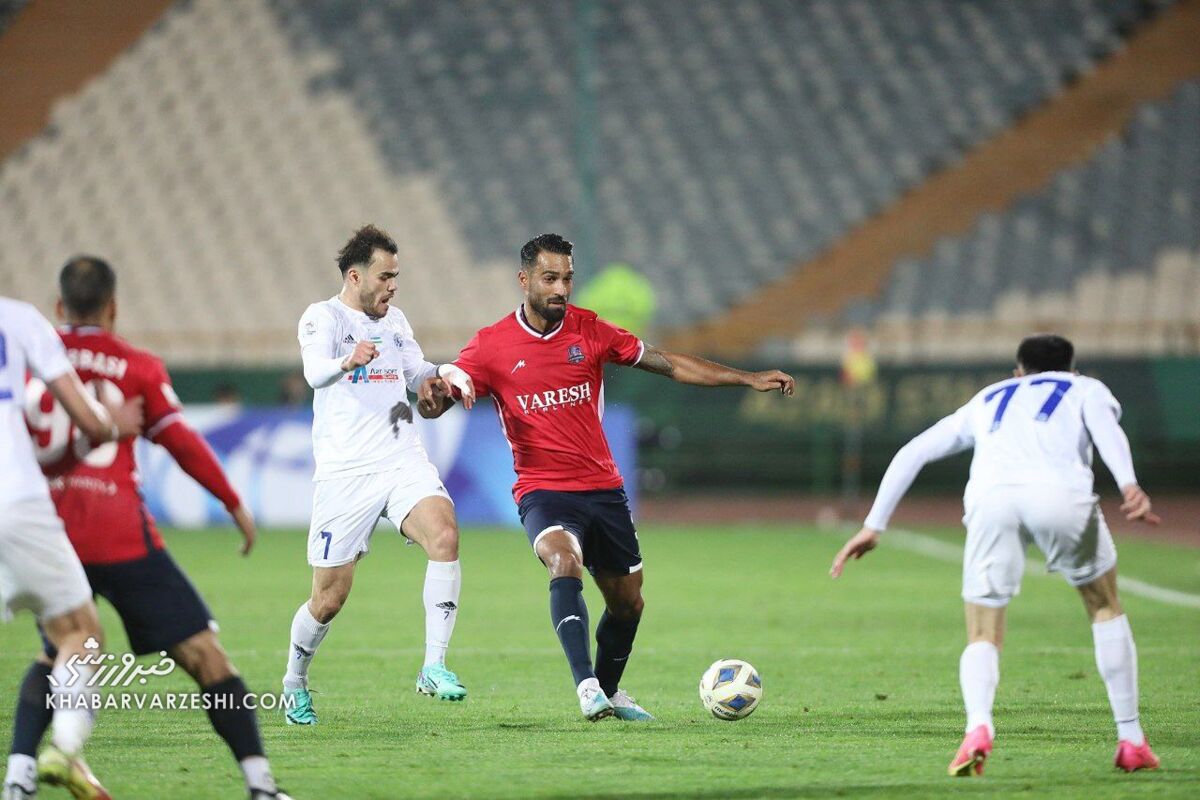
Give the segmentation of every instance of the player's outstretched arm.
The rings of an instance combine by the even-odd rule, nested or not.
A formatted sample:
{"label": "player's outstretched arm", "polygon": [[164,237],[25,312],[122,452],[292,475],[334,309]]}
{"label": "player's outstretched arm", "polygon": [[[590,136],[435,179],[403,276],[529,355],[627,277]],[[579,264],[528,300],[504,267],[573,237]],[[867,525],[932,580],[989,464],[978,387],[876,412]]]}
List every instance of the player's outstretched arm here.
{"label": "player's outstretched arm", "polygon": [[1085,399],[1083,405],[1083,415],[1085,424],[1097,450],[1122,491],[1123,499],[1121,510],[1129,521],[1140,520],[1156,526],[1162,519],[1152,511],[1150,498],[1137,482],[1129,442],[1119,423],[1119,407],[1108,391],[1093,390]]}
{"label": "player's outstretched arm", "polygon": [[243,537],[243,543],[240,550],[241,555],[246,556],[250,554],[257,537],[256,522],[250,510],[243,505],[239,505],[230,512],[233,520]]}
{"label": "player's outstretched arm", "polygon": [[892,515],[900,501],[924,466],[928,463],[954,454],[970,447],[974,442],[969,429],[966,407],[945,418],[914,438],[898,451],[888,466],[862,529],[846,543],[836,555],[831,566],[830,574],[834,579],[840,576],[848,559],[858,559],[877,546],[880,533],[885,530]]}
{"label": "player's outstretched arm", "polygon": [[848,560],[853,559],[860,559],[868,552],[874,549],[878,544],[880,531],[865,526],[859,532],[849,539],[836,555],[831,565],[830,574],[832,578],[837,578],[841,575]]}
{"label": "player's outstretched arm", "polygon": [[794,393],[794,378],[779,370],[748,372],[694,356],[663,351],[647,344],[643,356],[635,366],[645,371],[666,376],[680,383],[702,386],[746,386],[761,392],[778,390],[787,397]]}
{"label": "player's outstretched arm", "polygon": [[257,533],[254,518],[230,483],[217,457],[200,433],[189,426],[179,414],[173,414],[160,426],[151,429],[152,434],[151,441],[167,450],[183,471],[220,501],[230,515],[241,533],[243,540],[240,550],[242,555],[248,555],[253,547]]}

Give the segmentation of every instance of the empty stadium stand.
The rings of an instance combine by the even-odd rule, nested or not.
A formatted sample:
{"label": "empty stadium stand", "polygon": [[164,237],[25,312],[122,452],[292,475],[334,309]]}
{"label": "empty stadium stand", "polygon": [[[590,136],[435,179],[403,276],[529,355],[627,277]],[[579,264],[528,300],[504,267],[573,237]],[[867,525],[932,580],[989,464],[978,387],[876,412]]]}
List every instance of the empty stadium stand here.
{"label": "empty stadium stand", "polygon": [[[1159,4],[1089,0],[1041,3],[831,0],[797,3],[759,1],[633,0],[596,6],[592,17],[598,62],[599,262],[628,261],[647,271],[663,299],[660,324],[667,327],[715,313],[801,262],[975,144],[1000,130],[1121,44],[1121,33]],[[505,257],[536,229],[571,229],[576,197],[577,32],[572,4],[546,0],[463,3],[272,0],[299,49],[337,57],[324,87],[347,90],[367,112],[396,173],[429,172],[437,177],[478,259]]]}
{"label": "empty stadium stand", "polygon": [[[967,235],[940,240],[928,258],[898,261],[879,300],[848,307],[835,329],[858,326],[874,329],[881,354],[892,360],[1009,356],[1014,338],[1034,329],[1056,329],[1075,336],[1083,352],[1121,355],[1195,352],[1200,344],[1200,151],[1196,146],[1200,123],[1200,80],[1182,85],[1166,102],[1142,106],[1129,128],[1084,165],[1062,172],[1045,191],[1023,198],[1002,214],[984,214]],[[799,354],[830,357],[840,345],[838,336],[828,330],[810,332],[792,345]]]}
{"label": "empty stadium stand", "polygon": [[[305,304],[336,290],[332,254],[355,226],[370,219],[396,233],[406,271],[401,304],[433,356],[450,356],[471,332],[515,305],[515,251],[534,232],[577,229],[582,151],[595,152],[596,265],[624,260],[644,270],[658,288],[661,327],[671,328],[719,313],[835,242],[1095,67],[1167,0],[1062,0],[1034,3],[905,0],[781,3],[764,0],[629,0],[619,3],[502,0],[486,3],[325,0],[194,0],[172,6],[154,28],[79,92],[56,104],[49,128],[0,164],[0,291],[50,306],[54,270],[69,255],[82,250],[108,256],[121,271],[123,328],[180,364],[277,363],[294,359],[294,324]],[[953,258],[996,237],[994,259],[1025,259],[1010,287],[1006,270],[967,307],[982,317],[1034,288],[1033,265],[1047,247],[1072,247],[1070,265],[1057,267],[1049,286],[1066,297],[1098,249],[1062,242],[1090,226],[1043,219],[1071,190],[1060,198],[980,220],[980,242],[946,242],[932,260],[904,262],[881,300],[850,309],[836,324],[936,317],[955,297],[935,277]],[[1087,200],[1076,213],[1125,216]],[[1149,231],[1129,248],[1174,238]],[[1105,270],[1139,267],[1119,258]]]}

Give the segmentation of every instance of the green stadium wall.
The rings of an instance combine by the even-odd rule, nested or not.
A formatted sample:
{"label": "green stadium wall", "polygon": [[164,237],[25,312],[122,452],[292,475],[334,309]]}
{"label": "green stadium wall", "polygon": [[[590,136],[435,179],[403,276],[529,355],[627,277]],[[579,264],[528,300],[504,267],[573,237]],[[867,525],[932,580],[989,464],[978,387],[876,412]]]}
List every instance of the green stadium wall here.
{"label": "green stadium wall", "polygon": [[[655,487],[667,492],[726,490],[764,492],[805,490],[822,493],[840,491],[848,431],[857,418],[861,432],[861,481],[867,488],[877,484],[894,452],[910,438],[969,399],[981,387],[1011,375],[1011,365],[946,365],[881,367],[876,382],[855,392],[842,384],[837,367],[783,366],[797,378],[796,396],[790,399],[729,388],[707,389],[683,386],[637,370],[610,367],[606,379],[606,403],[633,405],[639,420],[639,468],[654,476]],[[1080,365],[1084,373],[1107,382],[1124,407],[1122,424],[1131,441],[1140,481],[1152,490],[1183,492],[1200,490],[1200,358],[1101,360]],[[176,370],[172,372],[177,390],[185,402],[210,402],[219,384],[235,386],[247,405],[277,405],[281,383],[293,369],[253,370]],[[969,453],[927,467],[915,490],[923,492],[959,492],[963,486]],[[1112,487],[1107,471],[1098,464],[1099,487]]]}

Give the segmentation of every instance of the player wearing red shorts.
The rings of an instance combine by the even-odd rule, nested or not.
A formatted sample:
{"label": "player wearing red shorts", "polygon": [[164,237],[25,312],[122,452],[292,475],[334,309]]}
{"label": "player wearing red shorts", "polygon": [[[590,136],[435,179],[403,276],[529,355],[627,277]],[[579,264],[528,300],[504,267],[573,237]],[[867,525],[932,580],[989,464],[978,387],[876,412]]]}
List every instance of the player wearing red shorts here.
{"label": "player wearing red shorts", "polygon": [[[51,479],[51,495],[94,592],[108,600],[121,618],[133,652],[139,655],[164,651],[201,687],[210,722],[240,763],[251,799],[286,798],[277,788],[263,749],[253,706],[245,701],[248,691],[217,639],[215,623],[204,601],[168,552],[140,493],[132,439],[93,448],[76,436],[61,408],[38,381],[29,382],[26,415],[43,470]],[[245,537],[241,553],[248,554],[256,536],[255,522],[228,481],[216,457],[201,436],[185,422],[163,362],[151,353],[134,347],[113,332],[116,314],[115,275],[107,262],[90,256],[70,260],[60,272],[59,316],[67,321],[58,331],[81,380],[100,398],[114,403],[141,397],[144,415],[143,436],[168,450],[181,468],[222,502]],[[49,645],[30,668],[21,692],[14,721],[13,751],[35,749],[51,717],[41,697],[50,689],[46,678],[53,654]]]}
{"label": "player wearing red shorts", "polygon": [[[524,293],[524,304],[495,324],[480,330],[460,354],[455,364],[470,376],[477,396],[490,395],[513,453],[517,481],[513,493],[533,550],[549,571],[551,620],[570,665],[582,711],[590,721],[613,715],[632,722],[653,719],[619,687],[642,613],[643,564],[638,540],[619,473],[602,430],[604,365],[610,362],[663,375],[681,383],[704,386],[740,386],[792,395],[795,380],[781,371],[747,372],[688,355],[660,351],[587,310],[568,305],[573,279],[572,244],[556,234],[542,234],[522,247],[519,280]],[[605,611],[597,625],[595,669],[590,656],[587,612],[582,593],[582,573],[587,568],[605,598]],[[423,384],[418,411],[427,418],[441,414],[453,390],[444,379],[432,378]]]}

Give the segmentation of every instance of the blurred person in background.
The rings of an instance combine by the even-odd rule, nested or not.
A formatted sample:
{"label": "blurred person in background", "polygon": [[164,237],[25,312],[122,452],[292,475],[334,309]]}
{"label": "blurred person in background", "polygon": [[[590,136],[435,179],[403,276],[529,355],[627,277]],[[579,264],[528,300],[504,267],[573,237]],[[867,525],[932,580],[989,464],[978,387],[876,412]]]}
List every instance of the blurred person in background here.
{"label": "blurred person in background", "polygon": [[603,269],[579,291],[578,301],[580,305],[593,311],[601,318],[638,336],[648,336],[657,307],[657,300],[654,287],[650,280],[627,263],[611,263]]}

